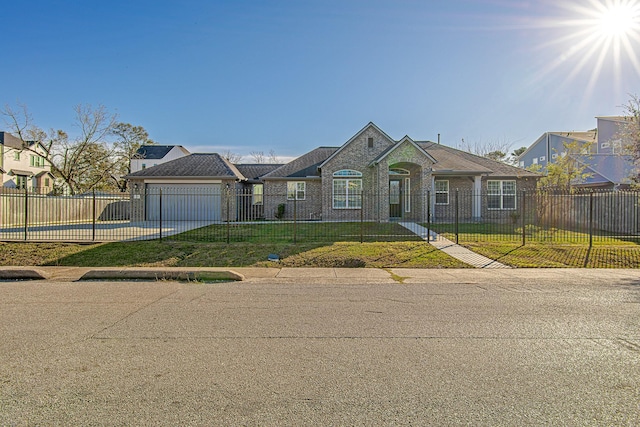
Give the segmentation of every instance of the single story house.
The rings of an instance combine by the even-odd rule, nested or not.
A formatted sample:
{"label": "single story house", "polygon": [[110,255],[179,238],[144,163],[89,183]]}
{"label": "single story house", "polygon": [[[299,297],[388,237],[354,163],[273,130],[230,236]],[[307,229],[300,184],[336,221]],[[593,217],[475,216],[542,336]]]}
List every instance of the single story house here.
{"label": "single story house", "polygon": [[[522,190],[531,190],[535,188],[539,174],[429,141],[415,141],[407,136],[395,141],[374,124],[369,123],[341,146],[319,147],[284,165],[263,165],[259,171],[257,165],[234,165],[217,154],[194,154],[128,175],[138,219],[157,220],[159,209],[157,198],[162,187],[168,195],[171,186],[179,208],[172,213],[166,211],[162,218],[183,219],[233,220],[254,219],[255,215],[241,215],[250,193],[252,205],[262,206],[260,218],[270,219],[274,218],[336,221],[347,220],[385,221],[394,220],[423,221],[429,211],[435,221],[450,216],[454,190],[478,196],[469,198],[461,208],[463,218],[480,219],[491,213],[503,213],[505,218],[516,209],[516,192]],[[179,196],[178,192],[193,193],[190,197]]]}

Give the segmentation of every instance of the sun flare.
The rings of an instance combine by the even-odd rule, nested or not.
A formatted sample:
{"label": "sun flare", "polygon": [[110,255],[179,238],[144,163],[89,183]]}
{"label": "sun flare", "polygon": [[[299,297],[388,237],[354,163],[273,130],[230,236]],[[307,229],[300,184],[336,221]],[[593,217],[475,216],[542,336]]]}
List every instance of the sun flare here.
{"label": "sun flare", "polygon": [[562,73],[565,84],[587,73],[584,89],[585,96],[590,96],[596,86],[612,84],[616,91],[628,91],[626,82],[640,77],[640,0],[553,0],[553,6],[548,9],[554,14],[538,22],[539,27],[545,31],[544,42],[537,47],[546,52],[555,54],[554,60],[548,62],[537,78],[543,78],[553,73]]}
{"label": "sun flare", "polygon": [[597,27],[600,33],[606,37],[619,37],[628,35],[637,27],[638,11],[638,7],[634,8],[631,3],[615,3],[607,6],[607,9],[601,11],[601,15],[597,18]]}

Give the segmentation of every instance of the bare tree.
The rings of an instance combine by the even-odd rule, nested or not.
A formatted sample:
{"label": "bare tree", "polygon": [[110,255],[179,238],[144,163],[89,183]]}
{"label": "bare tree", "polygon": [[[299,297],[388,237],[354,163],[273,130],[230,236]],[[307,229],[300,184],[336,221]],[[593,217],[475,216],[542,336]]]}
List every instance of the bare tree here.
{"label": "bare tree", "polygon": [[272,164],[277,164],[281,163],[280,160],[273,149],[272,148],[269,152],[267,163]]}
{"label": "bare tree", "polygon": [[265,163],[265,156],[263,151],[252,151],[250,154],[254,163],[258,163],[260,164]]}
{"label": "bare tree", "polygon": [[[116,116],[108,113],[104,106],[100,105],[96,108],[86,105],[79,105],[74,108],[76,115],[75,124],[79,130],[79,134],[72,140],[64,130],[51,130],[47,132],[34,125],[32,117],[25,106],[21,105],[19,110],[15,110],[7,105],[3,111],[9,129],[22,143],[22,149],[44,157],[51,165],[51,170],[55,177],[61,180],[71,194],[103,187],[115,163],[113,147],[106,141],[115,124]],[[46,150],[44,154],[38,150],[38,144]]]}
{"label": "bare tree", "polygon": [[506,162],[507,158],[507,154],[513,144],[505,139],[497,139],[484,142],[480,140],[471,143],[464,140],[464,137],[459,145],[458,149],[480,156],[503,162]]}
{"label": "bare tree", "polygon": [[115,137],[114,146],[114,153],[116,162],[110,174],[110,178],[120,191],[124,192],[127,188],[127,180],[122,178],[131,172],[131,160],[138,157],[137,152],[142,145],[156,144],[149,137],[148,132],[141,126],[135,126],[128,123],[119,122],[114,125],[111,131],[111,135]]}
{"label": "bare tree", "polygon": [[222,157],[231,163],[238,163],[242,161],[243,156],[240,154],[232,152],[231,149],[226,149],[221,153]]}

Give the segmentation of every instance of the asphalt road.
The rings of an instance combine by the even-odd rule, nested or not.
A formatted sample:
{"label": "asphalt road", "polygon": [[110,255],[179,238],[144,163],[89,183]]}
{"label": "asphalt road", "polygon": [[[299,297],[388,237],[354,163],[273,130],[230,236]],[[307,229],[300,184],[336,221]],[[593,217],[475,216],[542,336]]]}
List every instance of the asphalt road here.
{"label": "asphalt road", "polygon": [[640,271],[537,270],[494,272],[471,270],[394,271],[405,283],[314,276],[301,271],[290,276],[249,278],[247,282],[212,284],[161,282],[76,282],[44,281],[0,283],[0,425],[474,425],[630,425],[640,425]]}

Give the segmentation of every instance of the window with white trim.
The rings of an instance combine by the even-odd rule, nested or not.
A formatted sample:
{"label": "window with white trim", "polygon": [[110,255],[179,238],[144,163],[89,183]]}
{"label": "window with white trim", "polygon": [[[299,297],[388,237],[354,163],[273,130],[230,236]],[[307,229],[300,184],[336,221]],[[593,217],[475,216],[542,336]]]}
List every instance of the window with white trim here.
{"label": "window with white trim", "polygon": [[306,192],[306,182],[287,182],[287,200],[305,200]]}
{"label": "window with white trim", "polygon": [[263,205],[263,184],[253,184],[252,187],[252,204],[255,205]]}
{"label": "window with white trim", "polygon": [[333,209],[362,209],[362,173],[354,170],[341,170],[333,173]]}
{"label": "window with white trim", "polygon": [[435,180],[435,205],[449,205],[449,180]]}
{"label": "window with white trim", "polygon": [[540,159],[541,163],[542,162],[546,161],[546,157],[545,156],[541,156]]}
{"label": "window with white trim", "polygon": [[495,180],[487,182],[488,188],[487,205],[488,209],[495,210],[511,210],[516,209],[516,180],[509,180],[501,181]]}

